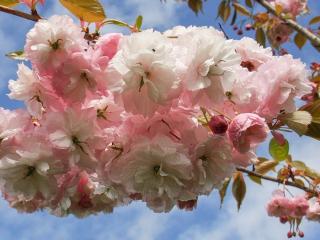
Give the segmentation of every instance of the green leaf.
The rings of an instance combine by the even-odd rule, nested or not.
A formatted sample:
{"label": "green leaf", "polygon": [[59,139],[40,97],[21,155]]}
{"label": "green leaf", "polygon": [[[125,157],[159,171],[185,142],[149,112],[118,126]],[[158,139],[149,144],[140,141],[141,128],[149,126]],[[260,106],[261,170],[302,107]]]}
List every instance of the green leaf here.
{"label": "green leaf", "polygon": [[283,115],[285,116],[281,116],[282,121],[291,129],[293,130],[301,136],[305,134],[308,130],[308,126],[311,124],[312,120],[312,116],[309,112],[305,111],[298,111],[288,114]]}
{"label": "green leaf", "polygon": [[233,178],[234,178],[232,187],[232,191],[233,195],[237,202],[237,207],[239,211],[245,197],[246,191],[246,186],[243,175],[241,172],[236,172]]}
{"label": "green leaf", "polygon": [[308,112],[312,115],[312,122],[320,124],[320,100],[318,100],[302,108],[302,110],[304,110]]}
{"label": "green leaf", "polygon": [[0,5],[7,7],[13,7],[19,4],[20,2],[17,0],[0,0]]}
{"label": "green leaf", "polygon": [[107,19],[102,23],[105,24],[111,24],[116,25],[122,27],[127,27],[131,29],[131,26],[129,24],[119,20],[113,19]]}
{"label": "green leaf", "polygon": [[298,32],[295,36],[294,41],[296,45],[299,49],[303,49],[302,48],[305,44],[307,40],[307,38],[305,37],[306,36]]}
{"label": "green leaf", "polygon": [[143,21],[143,17],[140,15],[139,15],[136,20],[135,24],[136,28],[140,31],[142,26]]}
{"label": "green leaf", "polygon": [[269,160],[262,162],[256,165],[256,172],[262,175],[264,175],[268,173],[269,171],[274,170],[275,170],[275,168],[279,163],[278,161],[272,160]]}
{"label": "green leaf", "polygon": [[264,30],[261,28],[257,28],[256,31],[256,35],[255,37],[257,42],[260,44],[265,47],[266,45],[266,38]]}
{"label": "green leaf", "polygon": [[220,190],[219,189],[220,201],[220,207],[222,207],[224,201],[225,195],[226,197],[226,192],[230,183],[231,179],[232,178],[226,178],[224,181],[222,186]]}
{"label": "green leaf", "polygon": [[251,0],[245,0],[246,5],[251,8],[253,8],[253,5]]}
{"label": "green leaf", "polygon": [[308,167],[304,162],[300,161],[293,161],[290,165],[298,170],[304,171],[306,175],[312,178],[320,179],[318,178],[320,178],[320,174],[316,171]]}
{"label": "green leaf", "polygon": [[102,22],[106,17],[103,6],[101,4],[98,0],[59,0],[63,6],[69,10],[69,11],[80,19],[87,22]]}
{"label": "green leaf", "polygon": [[309,21],[309,25],[315,24],[320,22],[320,16],[317,16],[313,18]]}
{"label": "green leaf", "polygon": [[188,0],[188,5],[191,10],[197,15],[201,10],[202,13],[203,9],[203,4],[202,0]]}
{"label": "green leaf", "polygon": [[5,56],[15,60],[26,60],[26,55],[25,57],[24,51],[20,50],[22,51],[18,51],[7,53]]}
{"label": "green leaf", "polygon": [[231,8],[228,4],[226,5],[225,6],[222,18],[225,23],[229,18],[231,13]]}
{"label": "green leaf", "polygon": [[233,3],[234,8],[241,14],[245,16],[249,16],[250,18],[251,14],[250,11],[246,9],[247,8],[242,5],[238,3]]}
{"label": "green leaf", "polygon": [[286,139],[286,143],[284,145],[280,145],[275,138],[272,138],[269,144],[269,152],[273,159],[278,161],[282,161],[288,158],[289,152],[289,144],[287,140]]}

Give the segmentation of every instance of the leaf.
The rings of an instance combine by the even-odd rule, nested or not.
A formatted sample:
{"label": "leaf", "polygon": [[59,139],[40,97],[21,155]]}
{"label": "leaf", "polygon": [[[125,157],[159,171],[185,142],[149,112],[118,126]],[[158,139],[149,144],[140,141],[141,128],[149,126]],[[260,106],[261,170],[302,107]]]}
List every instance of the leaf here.
{"label": "leaf", "polygon": [[295,177],[294,182],[299,185],[304,187],[305,185],[303,180],[296,178]]}
{"label": "leaf", "polygon": [[111,24],[116,25],[122,27],[126,27],[131,28],[131,26],[127,23],[114,19],[107,19],[102,23],[105,24]]}
{"label": "leaf", "polygon": [[265,47],[266,45],[266,37],[263,29],[261,28],[257,28],[256,33],[256,39],[258,43]]}
{"label": "leaf", "polygon": [[202,13],[203,9],[203,5],[202,0],[188,0],[188,5],[191,10],[192,10],[197,16],[200,10]]}
{"label": "leaf", "polygon": [[278,161],[272,160],[267,160],[269,161],[265,161],[257,165],[256,166],[256,172],[262,175],[264,175],[268,173],[270,171],[275,169],[275,168],[279,163]]}
{"label": "leaf", "polygon": [[306,36],[298,32],[295,36],[294,41],[296,45],[299,49],[303,49],[302,48],[305,44],[307,40],[307,38],[305,37]]}
{"label": "leaf", "polygon": [[246,192],[246,186],[243,175],[241,172],[236,172],[233,177],[234,178],[232,187],[232,191],[233,195],[237,202],[237,205],[239,211],[241,206],[241,205],[244,199]]}
{"label": "leaf", "polygon": [[272,138],[269,144],[269,152],[271,156],[272,156],[274,160],[281,161],[286,160],[289,154],[289,144],[287,140],[286,139],[286,143],[284,145],[280,145],[275,138]]}
{"label": "leaf", "polygon": [[309,112],[312,116],[312,122],[320,124],[320,100],[318,100],[314,102],[303,107],[302,106],[302,110]]}
{"label": "leaf", "polygon": [[143,17],[140,15],[139,15],[136,20],[135,24],[136,28],[140,31],[142,26],[143,21]]}
{"label": "leaf", "polygon": [[17,0],[0,0],[0,5],[7,7],[13,7],[19,4],[20,2]]}
{"label": "leaf", "polygon": [[286,114],[285,115],[281,117],[282,121],[287,124],[288,127],[293,130],[301,136],[305,134],[308,130],[308,126],[311,124],[312,120],[312,116],[309,112],[305,111],[297,111],[292,113]]}
{"label": "leaf", "polygon": [[313,18],[309,21],[309,25],[315,24],[320,22],[320,16],[317,16]]}
{"label": "leaf", "polygon": [[26,55],[25,57],[24,51],[20,50],[20,51],[11,52],[6,54],[5,56],[15,60],[26,60]]}
{"label": "leaf", "polygon": [[245,0],[246,5],[251,8],[253,8],[253,5],[251,0]]}
{"label": "leaf", "polygon": [[224,201],[225,195],[226,197],[226,192],[230,183],[231,179],[232,178],[226,178],[224,181],[222,186],[220,190],[219,189],[220,201],[220,207],[222,207]]}
{"label": "leaf", "polygon": [[293,161],[290,165],[298,170],[303,171],[305,174],[306,175],[312,178],[320,178],[320,174],[314,170],[308,167],[304,162],[300,161]]}
{"label": "leaf", "polygon": [[250,11],[247,10],[246,7],[245,7],[242,5],[238,3],[233,3],[234,8],[240,13],[245,16],[249,16],[250,18],[251,14]]}
{"label": "leaf", "polygon": [[102,22],[106,17],[103,6],[102,6],[98,0],[60,0],[61,4],[66,8],[73,14],[79,18],[80,19],[86,22]]}
{"label": "leaf", "polygon": [[278,16],[283,12],[283,8],[280,4],[276,4],[275,9]]}
{"label": "leaf", "polygon": [[230,16],[231,12],[231,9],[229,5],[227,4],[224,9],[223,16],[222,18],[224,22],[226,22]]}

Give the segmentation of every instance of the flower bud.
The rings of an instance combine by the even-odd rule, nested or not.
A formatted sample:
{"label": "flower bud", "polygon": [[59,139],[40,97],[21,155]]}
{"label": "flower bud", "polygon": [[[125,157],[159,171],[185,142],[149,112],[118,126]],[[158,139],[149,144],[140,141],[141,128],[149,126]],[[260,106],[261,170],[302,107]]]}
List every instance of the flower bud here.
{"label": "flower bud", "polygon": [[300,230],[298,234],[300,238],[304,238],[304,232],[301,231]]}
{"label": "flower bud", "polygon": [[290,230],[287,234],[287,235],[288,238],[292,238],[293,236],[293,234]]}
{"label": "flower bud", "polygon": [[226,133],[226,132],[228,128],[228,123],[224,116],[223,115],[219,115],[217,116],[213,116],[210,121],[209,123],[209,127],[213,133],[218,134],[222,134]]}
{"label": "flower bud", "polygon": [[284,216],[280,217],[280,221],[283,225],[284,224],[288,222],[288,217]]}

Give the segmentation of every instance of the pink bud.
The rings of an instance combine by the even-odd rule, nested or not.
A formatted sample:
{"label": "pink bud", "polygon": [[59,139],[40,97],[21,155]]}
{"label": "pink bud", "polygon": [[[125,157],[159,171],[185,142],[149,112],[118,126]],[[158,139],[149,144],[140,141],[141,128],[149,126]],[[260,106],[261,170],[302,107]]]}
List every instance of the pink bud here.
{"label": "pink bud", "polygon": [[223,115],[219,115],[217,116],[213,116],[210,121],[209,124],[209,126],[212,132],[216,134],[223,134],[227,131],[228,127],[228,123],[224,116]]}
{"label": "pink bud", "polygon": [[243,35],[243,32],[240,28],[237,32],[238,35]]}
{"label": "pink bud", "polygon": [[245,27],[246,30],[248,31],[252,29],[252,25],[250,24],[246,24]]}
{"label": "pink bud", "polygon": [[281,133],[278,131],[272,131],[272,134],[274,138],[280,146],[282,146],[286,144],[286,140],[282,133]]}
{"label": "pink bud", "polygon": [[293,236],[293,234],[290,230],[287,234],[287,235],[288,238],[292,238]]}
{"label": "pink bud", "polygon": [[284,224],[288,222],[288,217],[284,216],[280,217],[280,221],[283,225]]}
{"label": "pink bud", "polygon": [[191,211],[196,208],[197,204],[197,200],[195,199],[196,200],[182,201],[178,201],[178,205],[179,209],[183,209],[187,211]]}
{"label": "pink bud", "polygon": [[304,232],[301,231],[300,230],[298,234],[300,238],[304,238]]}

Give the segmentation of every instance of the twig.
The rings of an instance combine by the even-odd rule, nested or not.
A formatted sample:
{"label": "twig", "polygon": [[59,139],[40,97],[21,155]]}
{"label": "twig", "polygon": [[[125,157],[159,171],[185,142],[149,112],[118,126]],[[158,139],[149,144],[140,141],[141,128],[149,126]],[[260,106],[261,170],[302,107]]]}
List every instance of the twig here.
{"label": "twig", "polygon": [[276,178],[271,177],[262,175],[258,173],[251,171],[241,167],[237,167],[237,170],[244,173],[248,174],[250,176],[254,176],[259,178],[262,179],[281,184],[286,184],[284,185],[291,186],[297,188],[298,188],[313,195],[314,196],[319,196],[319,193],[316,191],[307,187],[299,185],[293,182],[287,181],[284,183],[283,180]]}
{"label": "twig", "polygon": [[36,22],[42,18],[40,16],[36,14],[34,15],[25,13],[17,10],[2,6],[0,6],[0,12],[3,12],[13,15],[29,20]]}
{"label": "twig", "polygon": [[320,37],[319,37],[307,29],[300,25],[295,21],[292,19],[287,18],[284,13],[278,14],[277,12],[271,4],[265,0],[254,0],[257,2],[269,11],[269,12],[278,17],[289,26],[298,32],[303,35],[308,39],[309,39],[313,46],[319,51],[320,51]]}

